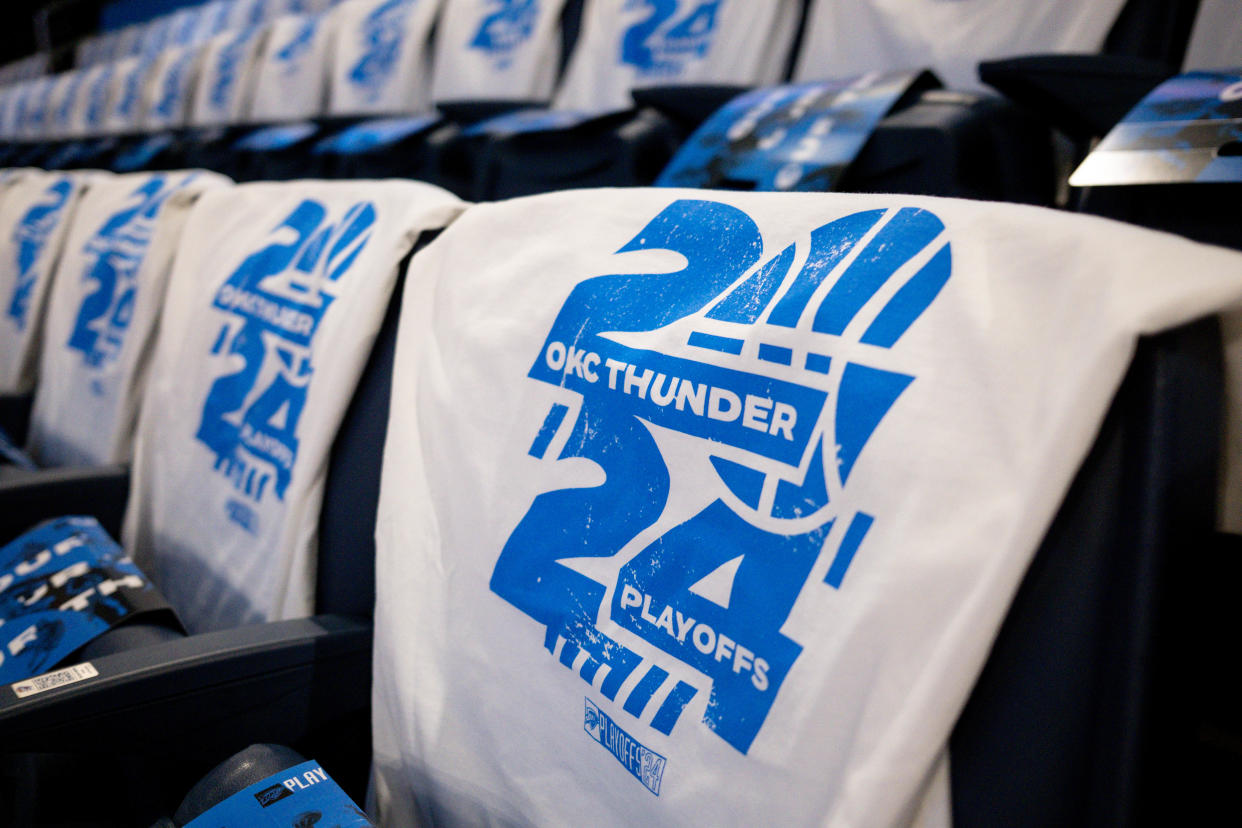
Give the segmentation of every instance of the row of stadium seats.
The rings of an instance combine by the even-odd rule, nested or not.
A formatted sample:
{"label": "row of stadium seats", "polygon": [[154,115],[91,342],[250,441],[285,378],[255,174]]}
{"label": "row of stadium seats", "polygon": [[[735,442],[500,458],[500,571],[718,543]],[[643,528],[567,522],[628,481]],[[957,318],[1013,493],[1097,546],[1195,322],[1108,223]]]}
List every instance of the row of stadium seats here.
{"label": "row of stadium seats", "polygon": [[[331,813],[309,794],[326,769],[382,825],[564,824],[1127,825],[1220,821],[1241,762],[1236,683],[1220,656],[1238,645],[1230,597],[1242,524],[1238,399],[1242,256],[1076,213],[1107,215],[1240,249],[1238,179],[1228,141],[1242,101],[1240,72],[1195,73],[1151,92],[1181,61],[1193,3],[1073,4],[1075,42],[1043,43],[1031,8],[999,3],[980,30],[962,25],[975,3],[940,4],[923,20],[889,1],[747,4],[739,25],[780,35],[738,42],[750,58],[671,87],[664,72],[709,17],[717,34],[738,2],[348,1],[335,5],[223,0],[82,46],[79,80],[129,65],[135,111],[152,115],[153,89],[178,90],[173,119],[8,144],[0,173],[0,433],[0,602],[0,825],[259,825],[260,816],[211,810],[232,801],[292,824],[368,824],[357,809]],[[562,90],[584,60],[631,46],[655,67],[642,89],[605,60],[582,107],[541,109],[553,93],[488,96],[480,75],[438,66],[454,30],[483,35],[503,44],[529,23]],[[367,63],[367,48],[341,57],[344,32],[434,67],[417,102],[331,108],[340,67]],[[1122,150],[1167,151],[1183,183],[1063,188],[1068,172],[1112,129],[1076,177]],[[232,114],[206,125],[191,121],[212,44],[232,44]],[[1226,2],[1204,0],[1188,61],[1237,53]],[[1111,54],[998,60],[980,71],[1009,101],[977,89],[975,62],[1011,53],[1077,47]],[[833,53],[849,63],[804,70],[819,81],[760,87]],[[1062,206],[1062,210],[919,197],[910,193]],[[290,76],[279,76],[280,51],[313,56]],[[422,34],[389,40],[398,16]],[[255,114],[265,76],[271,108]]]}
{"label": "row of stadium seats", "polygon": [[[775,316],[803,280],[824,280],[826,266],[774,250],[810,231],[811,243],[876,248],[858,259],[909,282],[895,293],[867,288],[882,303],[908,295],[917,308],[868,311],[862,345],[891,347],[954,273],[977,302],[1011,278],[1024,285],[1047,259],[1066,268],[1058,291],[1135,290],[1134,268],[1166,283],[1165,261],[1220,283],[1211,300],[1152,296],[1154,321],[1137,321],[1129,336],[1174,325],[1237,300],[1238,258],[1076,217],[899,197],[687,196],[686,191],[588,191],[467,209],[448,194],[411,182],[299,182],[232,185],[207,173],[9,172],[0,198],[12,290],[3,323],[35,334],[35,352],[6,343],[26,387],[33,360],[41,365],[28,447],[44,462],[124,463],[136,441],[134,469],[6,471],[0,489],[6,539],[45,517],[89,512],[126,542],[111,562],[169,601],[134,600],[136,617],[76,651],[19,647],[35,669],[87,659],[97,673],[79,685],[0,700],[0,728],[7,750],[86,752],[130,732],[120,753],[202,766],[255,740],[308,744],[360,800],[368,716],[373,717],[387,824],[405,824],[413,791],[461,823],[482,818],[445,783],[433,760],[447,745],[398,735],[434,701],[389,677],[413,656],[462,670],[453,656],[424,649],[419,635],[439,622],[399,608],[460,595],[403,560],[411,550],[497,565],[496,548],[460,533],[506,502],[506,487],[546,486],[533,466],[497,489],[498,455],[466,461],[484,477],[454,482],[462,451],[490,445],[484,434],[510,435],[533,460],[586,456],[620,479],[630,472],[566,434],[567,427],[621,438],[629,417],[604,398],[588,410],[593,374],[617,394],[656,394],[661,382],[631,371],[651,346],[629,339],[604,368],[607,339],[582,339],[581,307],[663,315],[663,305],[611,295],[601,304],[589,279],[567,294],[549,280],[617,272],[599,257],[667,248],[685,257],[691,274],[754,272],[740,283],[756,296],[704,304],[736,277],[704,291],[675,350],[682,379],[729,368],[816,387],[816,347],[837,353],[825,308],[851,294],[815,291],[815,327],[791,339]],[[1157,643],[1172,630],[1217,647],[1222,637],[1189,613],[1205,586],[1174,552],[1196,543],[1210,550],[1221,382],[1217,326],[1208,321],[1147,341],[1104,416],[1125,362],[1060,403],[1081,420],[1074,441],[1050,434],[1069,459],[1038,499],[1046,504],[1031,542],[1008,550],[1014,566],[994,594],[1012,593],[1031,554],[1036,560],[952,736],[952,804],[957,824],[1068,824],[1086,814],[1124,824],[1148,794],[1129,787],[1164,764],[1194,741],[1181,712],[1191,703],[1209,720],[1221,690],[1201,681],[1171,688],[1168,677],[1206,671],[1193,652],[1170,653]],[[542,571],[509,559],[528,546],[510,539],[486,589],[549,626],[548,647],[577,672],[600,659],[621,677],[637,665],[593,650],[545,617],[510,580]],[[711,462],[733,511],[755,509],[747,476],[769,448],[743,440]],[[1080,359],[1086,333],[1041,346],[986,325],[968,347],[1058,356],[1045,369],[1057,377]],[[542,494],[514,532],[575,531],[571,490]],[[877,423],[852,407],[837,410],[837,451],[852,464]],[[771,501],[769,520],[795,520],[824,506],[812,479]],[[381,621],[390,623],[374,656],[383,708],[369,709],[376,529]],[[1009,601],[995,609],[958,668],[974,677]],[[718,420],[793,427],[794,420],[758,405],[744,417],[724,403]],[[888,242],[850,224],[883,211],[903,253],[886,261]],[[1050,251],[1006,253],[1034,222],[1047,222]],[[838,592],[854,551],[851,529],[824,578]],[[729,446],[729,433],[656,417],[661,426]],[[508,381],[493,372],[531,344],[540,356]],[[565,811],[510,802],[530,822],[573,821]],[[447,521],[444,547],[414,541],[424,520]],[[454,498],[430,515],[420,508],[420,474],[434,476],[430,498]],[[620,697],[599,673],[592,687],[642,713],[632,684]],[[774,238],[748,254],[743,231],[754,220]],[[415,239],[448,223],[450,234],[408,260]],[[528,400],[520,420],[480,388]],[[516,385],[532,379],[563,388],[559,403]],[[953,721],[970,688],[936,697]],[[1047,378],[1035,380],[1025,406],[1046,407]],[[654,323],[615,319],[602,329],[644,332]],[[926,245],[942,231],[952,235],[952,258]],[[1092,320],[1118,299],[1110,294],[1080,310]],[[701,474],[661,449],[671,475]],[[1094,752],[1110,772],[1085,774],[1081,758]],[[471,310],[468,297],[495,296],[496,311]],[[400,494],[381,494],[378,447],[387,440],[384,485]],[[1010,215],[1018,232],[987,231],[987,223]],[[452,696],[495,702],[455,681]],[[1060,309],[1076,305],[1048,287],[1039,292]],[[838,283],[867,277],[837,261]],[[463,410],[483,416],[463,431],[453,424]],[[90,532],[73,521],[56,526],[74,538]],[[770,316],[756,316],[792,280]],[[940,775],[925,796],[949,795]],[[456,648],[474,639],[436,631]],[[1010,261],[1000,273],[979,260]],[[45,545],[20,551],[36,562]],[[971,362],[964,353],[936,368]]]}

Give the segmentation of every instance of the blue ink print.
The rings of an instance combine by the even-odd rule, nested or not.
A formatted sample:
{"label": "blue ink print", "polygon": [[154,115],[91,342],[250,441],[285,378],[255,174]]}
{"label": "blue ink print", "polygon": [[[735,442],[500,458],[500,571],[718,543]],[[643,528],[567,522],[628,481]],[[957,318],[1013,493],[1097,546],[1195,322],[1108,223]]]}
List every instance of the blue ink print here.
{"label": "blue ink print", "polygon": [[622,36],[620,61],[622,65],[632,66],[640,75],[648,77],[675,78],[683,74],[688,62],[704,58],[710,50],[716,26],[721,0],[631,0],[626,9],[646,9],[649,13],[646,17],[632,25]]}
{"label": "blue ink print", "polygon": [[14,291],[7,308],[7,313],[15,322],[19,330],[25,330],[27,324],[31,299],[39,274],[35,271],[34,266],[47,243],[48,238],[63,216],[65,207],[73,190],[71,180],[61,177],[45,190],[39,201],[26,212],[15,229],[13,240],[17,247],[17,277]]}
{"label": "blue ink print", "polygon": [[87,293],[76,316],[67,347],[80,353],[85,366],[98,370],[113,365],[122,350],[129,328],[139,288],[138,274],[153,235],[159,211],[170,195],[190,182],[194,176],[185,177],[180,183],[171,186],[166,176],[156,175],[151,177],[127,196],[125,205],[107,218],[85,244],[83,252],[88,264],[81,277],[87,285]]}
{"label": "blue ink print", "polygon": [[398,59],[403,38],[405,21],[416,0],[388,0],[370,13],[364,21],[362,33],[363,55],[348,72],[348,81],[363,89],[368,100],[374,102],[378,100],[392,76]]}
{"label": "blue ink print", "polygon": [[498,70],[503,70],[512,64],[516,52],[532,36],[539,12],[539,0],[490,0],[490,5],[469,44],[470,48],[482,51],[490,57]]}
{"label": "blue ink print", "polygon": [[[242,495],[257,504],[270,492],[283,501],[299,450],[297,430],[313,375],[312,344],[322,318],[336,296],[337,284],[369,241],[378,214],[372,202],[353,204],[337,222],[330,221],[325,205],[310,199],[302,201],[270,234],[271,241],[245,259],[217,291],[211,307],[227,314],[210,354],[241,357],[242,368],[214,380],[205,400],[195,438],[214,453],[213,470],[225,476]],[[229,506],[229,517],[250,532],[258,521],[235,506]]]}
{"label": "blue ink print", "polygon": [[[544,648],[633,720],[626,725],[670,735],[690,702],[699,697],[703,725],[743,755],[749,750],[804,645],[781,630],[804,591],[849,589],[848,571],[876,518],[846,505],[849,477],[869,439],[915,377],[866,363],[868,354],[892,365],[888,354],[939,294],[951,274],[951,253],[941,220],[925,209],[871,210],[847,215],[810,231],[809,240],[766,255],[758,224],[740,208],[705,200],[675,200],[617,252],[660,250],[681,254],[686,264],[679,272],[602,274],[578,283],[565,300],[527,377],[558,389],[558,397],[524,452],[541,463],[583,457],[605,474],[601,485],[547,490],[535,498],[502,547],[489,588],[539,624]],[[715,482],[679,481],[686,464],[669,464],[662,450],[675,438],[682,458],[694,451]],[[669,507],[674,485],[700,490],[699,504]],[[686,344],[674,354],[653,346],[676,337]],[[624,641],[607,632],[616,626],[628,631]]]}

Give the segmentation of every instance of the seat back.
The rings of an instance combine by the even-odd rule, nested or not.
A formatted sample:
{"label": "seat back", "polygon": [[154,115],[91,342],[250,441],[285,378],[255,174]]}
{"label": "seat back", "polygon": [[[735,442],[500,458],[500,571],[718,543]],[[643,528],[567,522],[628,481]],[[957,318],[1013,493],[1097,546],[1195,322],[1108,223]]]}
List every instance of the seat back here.
{"label": "seat back", "polygon": [[108,110],[105,116],[104,128],[106,132],[116,134],[131,134],[139,131],[142,123],[146,89],[154,68],[154,62],[150,57],[132,56],[117,62],[110,83]]}
{"label": "seat back", "polygon": [[153,133],[178,129],[186,125],[189,114],[191,93],[195,87],[204,52],[203,47],[196,45],[172,46],[159,54],[151,71],[151,78],[145,90],[142,125],[144,131]]}
{"label": "seat back", "polygon": [[264,29],[252,26],[245,28],[225,31],[209,40],[203,51],[202,66],[194,93],[189,125],[196,127],[215,127],[238,123],[243,117],[253,88],[254,68],[262,46]]}
{"label": "seat back", "polygon": [[[399,334],[378,521],[374,710],[375,784],[383,823],[664,824],[907,824],[917,815],[937,825],[949,821],[945,747],[1014,595],[1094,441],[1140,336],[1242,302],[1242,256],[1131,227],[1031,207],[898,196],[632,190],[564,192],[469,210],[412,261]],[[1210,515],[1212,494],[1199,468],[1214,434],[1191,433],[1196,480],[1163,474],[1171,455],[1141,441],[1109,473],[1112,486],[1143,480],[1147,512],[1176,511],[1183,494]],[[1168,555],[1187,539],[1151,541]],[[1132,549],[1125,526],[1113,549]],[[1124,748],[1124,727],[1104,736]]]}
{"label": "seat back", "polygon": [[794,78],[809,81],[852,76],[868,72],[930,67],[950,88],[979,89],[976,67],[981,61],[1016,55],[1052,52],[1099,52],[1125,1],[1116,0],[1082,3],[1071,0],[959,0],[949,3],[922,3],[913,5],[896,0],[813,0],[808,26]]}
{"label": "seat back", "polygon": [[192,212],[182,237],[163,313],[162,330],[142,412],[124,538],[136,561],[159,583],[192,632],[304,616],[314,609],[317,526],[330,448],[384,316],[400,264],[420,232],[449,222],[461,207],[451,195],[427,185],[394,181],[257,183],[206,194]]}
{"label": "seat back", "polygon": [[1185,70],[1202,69],[1218,69],[1242,65],[1242,16],[1235,4],[1225,0],[1201,0],[1186,53],[1184,65]]}
{"label": "seat back", "polygon": [[188,212],[201,192],[228,185],[228,180],[212,173],[200,172],[138,173],[95,179],[80,201],[52,280],[39,366],[41,378],[34,397],[29,434],[29,452],[43,466],[78,466],[128,463],[131,454],[135,423],[161,313],[170,268]]}
{"label": "seat back", "polygon": [[437,25],[432,92],[435,102],[484,101],[505,101],[544,103],[551,99],[561,63],[561,20],[565,1],[539,2],[532,0],[465,0],[446,3]]}
{"label": "seat back", "polygon": [[256,68],[255,92],[248,110],[247,120],[256,123],[269,123],[314,118],[322,114],[326,107],[327,85],[330,51],[330,31],[327,14],[281,16],[272,23]]}
{"label": "seat back", "polygon": [[329,89],[329,115],[353,115],[414,113],[424,110],[430,104],[429,37],[442,0],[346,0],[329,12],[334,33],[332,72]]}
{"label": "seat back", "polygon": [[29,392],[34,385],[43,335],[43,320],[51,279],[80,196],[89,183],[99,179],[100,175],[58,174],[30,171],[6,185],[0,203],[0,393]]}
{"label": "seat back", "polygon": [[647,86],[673,84],[714,84],[744,86],[770,84],[781,80],[801,8],[799,0],[773,0],[764,4],[733,0],[646,0],[636,3],[625,0],[592,0],[583,13],[582,32],[555,100],[557,108],[599,113],[630,108],[630,89]]}

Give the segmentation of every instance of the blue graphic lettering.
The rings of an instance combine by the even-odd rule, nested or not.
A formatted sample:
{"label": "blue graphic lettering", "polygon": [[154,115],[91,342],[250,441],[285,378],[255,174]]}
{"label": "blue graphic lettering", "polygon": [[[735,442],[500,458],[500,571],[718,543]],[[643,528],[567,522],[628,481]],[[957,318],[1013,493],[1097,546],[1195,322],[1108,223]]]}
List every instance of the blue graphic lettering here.
{"label": "blue graphic lettering", "polygon": [[50,235],[63,216],[63,212],[73,188],[71,180],[61,177],[45,190],[39,202],[30,208],[18,223],[13,240],[17,248],[17,276],[13,294],[7,308],[8,315],[14,319],[19,330],[25,330],[32,296],[39,275],[34,267]]}
{"label": "blue graphic lettering", "polygon": [[699,0],[693,3],[680,0],[632,0],[626,9],[647,8],[649,15],[632,25],[622,37],[620,62],[635,67],[641,75],[661,77],[675,77],[682,74],[688,61],[705,58],[711,47],[721,0]]}
{"label": "blue graphic lettering", "polygon": [[127,196],[125,205],[107,219],[85,244],[83,251],[89,263],[81,278],[90,286],[77,315],[66,347],[81,352],[85,366],[101,369],[114,362],[122,349],[130,323],[139,285],[137,276],[151,239],[159,211],[172,193],[189,183],[191,176],[170,187],[165,176],[157,175],[150,178]]}
{"label": "blue graphic lettering", "polygon": [[[585,458],[605,473],[602,484],[539,493],[503,547],[492,574],[490,589],[547,628],[543,646],[621,709],[660,733],[670,734],[687,705],[701,697],[704,725],[737,750],[746,754],[804,646],[781,631],[796,601],[806,589],[838,589],[875,518],[844,505],[842,494],[863,447],[914,377],[854,360],[871,356],[891,365],[889,350],[929,306],[948,279],[952,258],[939,219],[922,209],[877,210],[846,216],[812,231],[805,263],[795,271],[795,244],[766,259],[758,225],[740,209],[711,201],[681,200],[671,204],[617,252],[661,250],[679,253],[687,264],[677,272],[603,275],[581,281],[568,296],[527,376],[561,389],[565,401],[554,403],[527,452],[541,462]],[[700,454],[699,469],[714,469],[719,483],[673,509],[670,494],[679,484],[663,453],[666,442]],[[675,336],[690,346],[687,356],[671,355],[643,346],[657,330],[665,343]]]}
{"label": "blue graphic lettering", "polygon": [[[210,353],[240,357],[241,368],[216,379],[208,392],[195,438],[215,453],[214,469],[227,477],[241,494],[258,503],[269,490],[283,500],[299,449],[297,429],[314,369],[311,345],[324,313],[335,299],[335,285],[368,243],[377,214],[371,202],[354,203],[336,223],[328,221],[328,209],[314,200],[303,200],[270,234],[271,242],[246,258],[217,291],[211,306],[230,315],[221,328]],[[257,517],[237,501],[230,501],[228,516],[248,532],[257,531]]]}
{"label": "blue graphic lettering", "polygon": [[392,76],[399,56],[406,19],[413,6],[415,0],[388,0],[371,12],[363,22],[362,37],[363,54],[349,71],[347,77],[350,82],[362,88],[370,102],[378,100],[384,88]]}
{"label": "blue graphic lettering", "polygon": [[255,33],[253,29],[246,28],[241,30],[220,49],[217,58],[216,74],[209,94],[209,98],[212,108],[218,111],[225,110],[233,98],[239,77],[239,71],[244,53]]}
{"label": "blue graphic lettering", "polygon": [[488,54],[494,61],[497,69],[502,70],[510,66],[518,48],[532,36],[539,12],[539,0],[488,0],[494,8],[487,11],[469,45]]}
{"label": "blue graphic lettering", "polygon": [[275,53],[275,60],[282,65],[281,73],[287,77],[294,74],[299,70],[299,61],[310,50],[319,23],[320,17],[308,17],[301,23],[288,42]]}

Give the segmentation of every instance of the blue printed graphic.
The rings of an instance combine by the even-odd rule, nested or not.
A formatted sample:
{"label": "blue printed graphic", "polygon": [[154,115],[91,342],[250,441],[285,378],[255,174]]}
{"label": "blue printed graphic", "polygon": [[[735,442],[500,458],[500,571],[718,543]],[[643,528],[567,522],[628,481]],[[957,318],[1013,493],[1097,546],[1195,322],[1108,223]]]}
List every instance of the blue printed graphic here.
{"label": "blue printed graphic", "polygon": [[218,112],[226,112],[234,99],[239,87],[240,70],[249,45],[256,35],[256,30],[251,28],[241,30],[221,48],[217,55],[216,70],[208,97],[211,108]]}
{"label": "blue printed graphic", "polygon": [[63,96],[59,101],[52,120],[62,131],[69,127],[73,110],[85,79],[85,73],[80,71],[72,74],[67,82]]}
{"label": "blue printed graphic", "polygon": [[666,758],[638,742],[589,699],[585,699],[584,730],[593,739],[611,752],[622,765],[652,793],[659,796],[664,770],[667,763]]}
{"label": "blue printed graphic", "polygon": [[490,57],[498,71],[510,66],[518,49],[531,38],[539,15],[539,0],[489,0],[489,6],[469,44],[470,48],[482,51]]}
{"label": "blue printed graphic", "polygon": [[[211,306],[228,315],[210,352],[219,364],[242,367],[215,380],[207,395],[195,437],[215,454],[214,470],[226,477],[243,497],[258,503],[270,492],[283,501],[300,447],[297,430],[314,370],[311,346],[324,314],[335,298],[339,281],[369,242],[378,213],[371,202],[355,203],[334,222],[323,203],[305,199],[269,233],[271,242],[247,257],[218,289]],[[230,501],[228,516],[248,532],[257,532],[257,516],[237,501]]]}
{"label": "blue printed graphic", "polygon": [[0,549],[0,685],[17,681],[50,669],[67,656],[150,602],[134,594],[151,591],[151,584],[93,518],[67,517],[41,524]]}
{"label": "blue printed graphic", "polygon": [[186,49],[172,61],[164,73],[156,102],[153,108],[155,114],[163,121],[171,121],[179,117],[185,98],[189,71],[196,56],[192,50]]}
{"label": "blue printed graphic", "polygon": [[137,115],[142,89],[142,82],[151,64],[150,58],[144,58],[136,62],[122,79],[122,85],[115,108],[115,116],[131,126]]}
{"label": "blue printed graphic", "polygon": [[1117,124],[1076,170],[1069,181],[1074,187],[1193,182],[1242,182],[1242,69],[1217,72],[1190,72],[1166,81],[1146,96],[1121,122]]}
{"label": "blue printed graphic", "polygon": [[862,149],[877,124],[916,81],[917,73],[888,73],[850,79],[770,87],[741,95],[711,116],[681,148],[657,181],[658,186],[752,190],[825,191],[833,188]]}
{"label": "blue printed graphic", "polygon": [[86,291],[67,344],[68,348],[81,353],[84,365],[100,371],[113,364],[122,350],[131,320],[139,286],[137,276],[152,237],[159,211],[170,195],[190,182],[194,176],[187,176],[172,185],[164,175],[153,175],[128,195],[123,206],[106,219],[84,245],[83,253],[88,262],[82,276]]}
{"label": "blue printed graphic", "polygon": [[301,70],[301,60],[310,51],[321,18],[317,16],[310,16],[302,21],[289,40],[280,49],[275,52],[275,59],[281,66],[280,73],[286,77],[294,75]]}
{"label": "blue printed graphic", "polygon": [[620,63],[634,67],[641,76],[672,78],[682,75],[687,63],[704,58],[710,51],[722,0],[630,0],[626,10],[643,10],[648,14],[629,28],[622,37]]}
{"label": "blue printed graphic", "polygon": [[44,190],[38,202],[23,215],[14,232],[13,240],[17,251],[16,271],[17,275],[14,291],[7,306],[6,313],[14,320],[18,330],[26,330],[31,300],[40,273],[34,268],[49,237],[63,217],[65,208],[73,189],[72,181],[63,177],[56,180]]}
{"label": "blue printed graphic", "polygon": [[84,118],[88,131],[94,131],[102,125],[110,88],[113,79],[114,69],[112,64],[109,64],[94,77],[88,90]]}
{"label": "blue printed graphic", "polygon": [[378,101],[395,70],[405,32],[406,20],[416,0],[387,0],[371,12],[364,20],[361,33],[363,54],[350,69],[347,75],[349,81],[362,89],[366,98],[372,102]]}
{"label": "blue printed graphic", "polygon": [[[864,447],[914,377],[894,369],[893,347],[936,298],[951,274],[951,254],[940,219],[923,209],[870,210],[842,217],[811,231],[801,267],[794,269],[798,244],[766,256],[760,229],[744,211],[712,201],[680,200],[672,203],[617,252],[671,251],[684,257],[685,267],[675,272],[602,275],[580,281],[567,298],[527,376],[562,390],[531,442],[528,454],[546,463],[580,457],[567,470],[590,460],[605,476],[599,485],[551,490],[538,495],[503,547],[490,580],[490,589],[545,627],[544,648],[642,726],[669,736],[686,708],[698,698],[704,724],[737,751],[747,753],[803,646],[781,630],[796,600],[807,590],[847,588],[847,573],[875,519],[854,507],[845,487]],[[714,489],[678,476],[696,455],[698,470],[719,479]],[[674,355],[652,345],[683,342]],[[670,466],[665,451],[677,445],[679,462]]]}
{"label": "blue printed graphic", "polygon": [[215,805],[188,823],[184,828],[219,828],[223,826],[251,826],[255,828],[286,828],[361,828],[374,825],[339,786],[317,762],[309,761],[279,772],[251,785]]}

